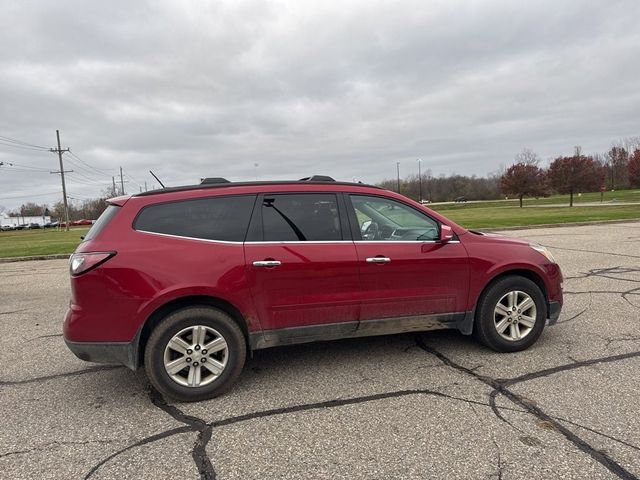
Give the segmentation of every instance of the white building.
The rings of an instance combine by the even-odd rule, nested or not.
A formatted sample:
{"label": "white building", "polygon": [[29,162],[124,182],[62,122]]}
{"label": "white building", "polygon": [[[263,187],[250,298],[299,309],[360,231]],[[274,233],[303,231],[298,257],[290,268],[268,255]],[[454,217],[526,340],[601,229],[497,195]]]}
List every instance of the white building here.
{"label": "white building", "polygon": [[0,227],[7,226],[14,226],[35,223],[41,226],[51,222],[51,217],[43,215],[41,216],[11,216],[4,212],[0,214]]}

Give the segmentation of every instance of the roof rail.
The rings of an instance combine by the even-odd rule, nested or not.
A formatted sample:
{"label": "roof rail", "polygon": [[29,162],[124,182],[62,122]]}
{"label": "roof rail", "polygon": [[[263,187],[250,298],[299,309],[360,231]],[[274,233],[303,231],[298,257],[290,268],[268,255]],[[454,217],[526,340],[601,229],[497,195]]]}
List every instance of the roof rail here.
{"label": "roof rail", "polygon": [[305,177],[299,180],[300,181],[321,182],[335,182],[335,181],[332,177],[324,175],[314,175],[310,177]]}
{"label": "roof rail", "polygon": [[216,184],[227,183],[231,183],[230,181],[224,178],[220,177],[208,177],[206,178],[202,178],[200,183],[201,185],[206,184]]}

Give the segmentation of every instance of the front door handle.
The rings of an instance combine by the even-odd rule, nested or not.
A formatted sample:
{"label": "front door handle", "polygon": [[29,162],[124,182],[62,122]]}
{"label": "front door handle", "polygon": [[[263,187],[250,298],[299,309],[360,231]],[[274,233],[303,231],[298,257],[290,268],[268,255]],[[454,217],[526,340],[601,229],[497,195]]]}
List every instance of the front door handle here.
{"label": "front door handle", "polygon": [[273,267],[281,265],[281,261],[275,260],[265,260],[261,261],[254,261],[253,264],[254,267]]}
{"label": "front door handle", "polygon": [[376,257],[372,257],[366,258],[366,262],[369,263],[387,263],[391,262],[391,259],[387,257],[378,256]]}

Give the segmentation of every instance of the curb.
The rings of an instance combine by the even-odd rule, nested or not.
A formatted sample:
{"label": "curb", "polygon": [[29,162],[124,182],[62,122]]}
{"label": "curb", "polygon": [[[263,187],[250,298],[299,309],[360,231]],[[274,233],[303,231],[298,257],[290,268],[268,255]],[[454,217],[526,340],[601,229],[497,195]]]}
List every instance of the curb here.
{"label": "curb", "polygon": [[600,225],[630,223],[636,223],[640,222],[640,219],[623,219],[621,220],[605,220],[593,221],[575,222],[565,223],[543,224],[519,226],[505,227],[477,228],[471,229],[473,230],[490,232],[495,231],[503,231],[522,230],[544,228],[555,228],[577,226]]}
{"label": "curb", "polygon": [[45,260],[64,259],[68,259],[71,254],[56,254],[54,255],[44,255],[34,256],[16,257],[0,258],[0,264],[6,263],[21,262],[28,261]]}

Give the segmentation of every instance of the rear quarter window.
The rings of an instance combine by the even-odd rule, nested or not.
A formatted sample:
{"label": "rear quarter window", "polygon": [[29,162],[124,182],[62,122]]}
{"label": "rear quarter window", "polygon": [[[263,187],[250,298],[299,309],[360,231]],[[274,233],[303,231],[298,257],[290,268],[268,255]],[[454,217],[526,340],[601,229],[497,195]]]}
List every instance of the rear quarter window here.
{"label": "rear quarter window", "polygon": [[239,195],[237,196],[211,197],[202,199],[186,200],[165,203],[147,206],[141,210],[134,222],[134,228],[139,231],[172,235],[184,237],[211,240],[240,242],[244,241],[255,200],[255,195]]}
{"label": "rear quarter window", "polygon": [[92,226],[84,237],[83,242],[96,238],[100,233],[108,224],[119,211],[120,211],[121,207],[116,205],[108,205],[107,207],[96,221]]}

